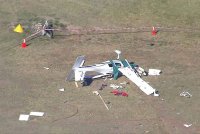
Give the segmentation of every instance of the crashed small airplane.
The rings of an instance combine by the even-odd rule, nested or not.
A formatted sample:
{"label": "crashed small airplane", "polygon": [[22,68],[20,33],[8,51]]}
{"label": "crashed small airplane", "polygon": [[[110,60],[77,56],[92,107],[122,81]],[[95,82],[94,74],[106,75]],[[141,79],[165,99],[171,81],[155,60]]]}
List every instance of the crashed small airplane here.
{"label": "crashed small airplane", "polygon": [[[76,82],[81,81],[82,83],[86,82],[86,79],[89,78],[93,79],[105,77],[112,77],[116,80],[119,76],[123,75],[127,77],[128,78],[139,87],[142,91],[148,95],[152,94],[155,96],[159,96],[158,92],[148,84],[148,83],[141,79],[142,76],[147,76],[148,74],[149,73],[143,70],[145,69],[143,69],[134,63],[133,62],[129,62],[125,59],[120,59],[120,57],[121,51],[117,50],[115,50],[115,51],[118,55],[116,60],[112,60],[103,62],[101,63],[88,66],[83,66],[83,65],[85,61],[85,56],[81,56],[77,57],[76,61],[66,79],[66,81],[74,81]],[[88,72],[95,72],[96,74],[89,75]],[[160,70],[160,72],[159,75],[161,72]]]}

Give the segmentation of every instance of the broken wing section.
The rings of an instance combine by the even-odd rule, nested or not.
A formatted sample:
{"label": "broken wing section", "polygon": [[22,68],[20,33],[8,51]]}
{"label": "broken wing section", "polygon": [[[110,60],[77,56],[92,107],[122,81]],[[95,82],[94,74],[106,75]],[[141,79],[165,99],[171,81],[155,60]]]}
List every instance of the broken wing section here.
{"label": "broken wing section", "polygon": [[137,85],[143,92],[147,94],[147,95],[154,94],[156,90],[149,85],[148,83],[143,80],[136,74],[134,70],[128,67],[124,67],[126,68],[119,68],[118,70],[124,75]]}
{"label": "broken wing section", "polygon": [[66,78],[66,81],[74,81],[75,79],[75,72],[77,68],[82,67],[85,61],[85,56],[81,56],[77,57],[77,58],[71,70],[68,74]]}

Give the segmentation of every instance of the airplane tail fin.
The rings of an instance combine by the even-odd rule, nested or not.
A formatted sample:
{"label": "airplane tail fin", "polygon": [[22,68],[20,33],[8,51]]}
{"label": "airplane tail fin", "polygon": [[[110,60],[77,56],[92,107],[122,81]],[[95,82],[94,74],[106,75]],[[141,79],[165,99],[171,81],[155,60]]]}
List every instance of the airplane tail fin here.
{"label": "airplane tail fin", "polygon": [[76,73],[76,71],[77,73],[76,68],[82,67],[85,61],[85,56],[81,56],[77,57],[77,58],[70,72],[70,74],[69,72],[66,78],[66,81],[71,81],[75,80],[76,75],[77,77]]}

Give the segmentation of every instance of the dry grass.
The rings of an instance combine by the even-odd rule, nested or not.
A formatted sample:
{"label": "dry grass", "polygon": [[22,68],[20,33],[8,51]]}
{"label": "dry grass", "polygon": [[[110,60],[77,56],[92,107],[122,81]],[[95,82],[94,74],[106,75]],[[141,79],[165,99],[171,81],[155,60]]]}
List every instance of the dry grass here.
{"label": "dry grass", "polygon": [[[150,1],[146,0],[142,1],[126,0],[124,3],[119,0],[99,1],[83,0],[85,1],[69,0],[65,1],[61,0],[56,1],[50,0],[38,0],[37,2],[30,0],[19,0],[13,3],[2,1],[0,7],[1,26],[0,41],[0,78],[1,92],[0,111],[1,115],[0,128],[2,133],[53,133],[144,133],[161,134],[175,133],[179,134],[186,133],[200,133],[199,129],[200,125],[199,120],[199,76],[199,37],[198,25],[199,19],[194,12],[198,11],[198,5],[200,3],[196,0],[191,1],[169,0],[167,1],[157,0]],[[86,55],[87,60],[85,64],[90,64],[115,58],[114,49],[120,49],[124,57],[137,63],[146,69],[151,68],[158,68],[164,71],[160,77],[146,77],[145,80],[150,82],[152,86],[159,90],[161,95],[158,99],[145,95],[133,84],[127,85],[125,89],[128,93],[129,97],[114,96],[110,93],[111,89],[107,87],[106,89],[100,92],[103,98],[112,103],[108,104],[111,110],[107,111],[98,97],[91,93],[103,80],[94,81],[90,87],[75,88],[74,83],[65,82],[66,74],[70,71],[75,59],[78,55]],[[82,29],[98,27],[103,28],[136,27],[134,28],[149,27],[153,25],[172,28],[177,27],[184,30],[185,27],[197,29],[192,32],[170,32],[160,31],[156,37],[152,37],[150,32],[126,33],[87,35],[80,35],[56,36],[53,40],[43,37],[37,38],[29,42],[31,44],[25,49],[20,48],[21,39],[25,36],[14,33],[9,29],[12,24],[21,23],[27,27],[38,21],[43,21],[50,18],[58,26],[63,25],[77,27]],[[38,118],[32,119],[28,122],[19,122],[18,117],[20,113],[29,113],[31,110],[42,111],[46,114],[44,118]],[[189,91],[193,96],[189,98],[180,97],[179,94],[185,90]],[[115,81],[111,81],[107,80],[106,83],[119,83],[128,80],[123,77]],[[194,124],[189,128],[184,128],[183,123]],[[61,93],[57,90],[64,87],[66,91]],[[50,67],[48,71],[42,67]],[[154,46],[148,45],[153,42]],[[57,32],[56,35],[62,34]]]}

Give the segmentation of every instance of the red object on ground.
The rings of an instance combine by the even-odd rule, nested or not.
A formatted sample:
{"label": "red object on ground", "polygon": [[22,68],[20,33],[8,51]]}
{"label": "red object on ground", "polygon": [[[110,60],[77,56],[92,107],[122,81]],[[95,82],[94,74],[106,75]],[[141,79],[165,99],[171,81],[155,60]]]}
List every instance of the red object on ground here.
{"label": "red object on ground", "polygon": [[26,41],[27,40],[23,39],[23,42],[21,46],[22,48],[26,48],[27,44],[26,45]]}
{"label": "red object on ground", "polygon": [[110,92],[114,94],[114,95],[118,95],[119,91],[118,90],[114,90]]}
{"label": "red object on ground", "polygon": [[152,27],[152,35],[156,35],[158,31],[154,28],[156,27]]}
{"label": "red object on ground", "polygon": [[122,92],[121,95],[124,96],[128,97],[128,94],[126,92]]}
{"label": "red object on ground", "polygon": [[110,92],[114,94],[114,95],[118,95],[119,96],[120,95],[128,97],[128,94],[126,92],[117,90],[114,90]]}

